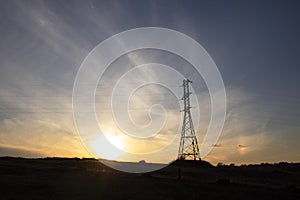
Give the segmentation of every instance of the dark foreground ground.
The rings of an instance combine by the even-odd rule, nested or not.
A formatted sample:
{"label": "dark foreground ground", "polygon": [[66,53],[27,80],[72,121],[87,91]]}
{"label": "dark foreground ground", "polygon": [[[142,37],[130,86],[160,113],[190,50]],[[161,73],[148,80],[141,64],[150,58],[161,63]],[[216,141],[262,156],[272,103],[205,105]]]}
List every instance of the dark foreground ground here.
{"label": "dark foreground ground", "polygon": [[[141,199],[145,200],[149,199],[153,200],[164,199],[277,199],[300,199],[300,164],[292,164],[282,163],[274,165],[257,165],[237,167],[231,166],[213,167],[206,163],[197,164],[193,163],[175,163],[159,171],[146,174],[132,174],[115,171],[106,167],[98,161],[90,159],[33,159],[11,158],[0,158],[0,199],[106,199]],[[177,180],[179,167],[181,171],[181,180]]]}

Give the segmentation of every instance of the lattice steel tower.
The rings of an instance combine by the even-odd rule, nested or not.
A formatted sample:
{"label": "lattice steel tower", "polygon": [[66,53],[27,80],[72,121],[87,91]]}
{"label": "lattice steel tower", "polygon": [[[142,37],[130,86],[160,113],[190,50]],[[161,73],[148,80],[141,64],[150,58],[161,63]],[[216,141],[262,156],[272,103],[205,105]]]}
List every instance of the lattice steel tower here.
{"label": "lattice steel tower", "polygon": [[183,81],[183,85],[184,94],[182,99],[184,103],[184,107],[182,111],[184,112],[184,117],[182,127],[181,137],[179,150],[178,155],[178,159],[181,160],[191,160],[189,159],[197,160],[201,160],[200,156],[199,151],[198,143],[193,124],[190,109],[191,109],[190,102],[190,97],[191,93],[189,90],[189,83],[193,82],[188,79],[184,80]]}

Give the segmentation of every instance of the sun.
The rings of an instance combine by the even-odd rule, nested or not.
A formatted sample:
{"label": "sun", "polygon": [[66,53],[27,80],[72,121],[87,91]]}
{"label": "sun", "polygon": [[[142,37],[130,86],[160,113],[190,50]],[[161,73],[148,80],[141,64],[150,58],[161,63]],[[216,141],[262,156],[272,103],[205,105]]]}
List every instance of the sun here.
{"label": "sun", "polygon": [[107,133],[107,134],[99,136],[92,142],[92,152],[95,157],[104,159],[115,160],[119,159],[121,156],[125,154],[125,153],[123,150],[125,146],[123,139],[121,136],[110,134]]}

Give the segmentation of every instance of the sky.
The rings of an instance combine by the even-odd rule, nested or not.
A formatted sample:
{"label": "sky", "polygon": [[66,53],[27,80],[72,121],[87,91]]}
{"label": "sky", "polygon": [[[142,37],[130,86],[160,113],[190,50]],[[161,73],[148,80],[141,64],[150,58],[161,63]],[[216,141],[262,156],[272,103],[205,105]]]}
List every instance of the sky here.
{"label": "sky", "polygon": [[[73,120],[72,103],[72,94],[74,81],[81,64],[89,53],[102,41],[120,32],[139,27],[161,27],[179,31],[191,37],[202,45],[210,55],[218,67],[223,79],[227,95],[227,114],[225,124],[218,143],[212,144],[214,148],[204,159],[215,164],[219,162],[241,164],[285,161],[300,162],[299,132],[300,128],[300,62],[299,58],[300,34],[300,3],[296,1],[170,1],[147,0],[143,1],[134,0],[112,1],[7,1],[0,1],[0,156],[45,157],[91,157],[93,153],[84,147],[78,134]],[[166,88],[150,85],[136,92],[130,105],[132,110],[132,120],[142,126],[149,124],[149,117],[143,109],[148,109],[154,103],[161,103],[167,111],[167,122],[162,130],[162,137],[146,143],[129,142],[121,137],[117,127],[107,112],[109,102],[106,97],[124,70],[150,61],[188,68],[189,64],[167,52],[151,50],[130,53],[121,57],[112,64],[103,85],[99,85],[96,94],[96,110],[103,129],[110,134],[111,141],[121,148],[134,152],[146,152],[161,148],[172,138],[180,125],[181,116],[180,105]],[[201,99],[202,111],[200,125],[196,132],[201,142],[209,119],[209,97],[203,80],[198,80],[197,84],[191,86],[203,88],[201,93],[193,94]],[[139,80],[158,81],[159,71],[141,70]],[[165,162],[170,156],[176,158],[174,151],[172,155],[165,154],[150,158],[149,162]],[[181,80],[174,80],[170,77],[165,80],[171,84],[171,89],[180,91]],[[90,146],[101,156],[101,137]],[[119,88],[126,92],[132,82],[126,82]],[[194,104],[193,116],[197,122],[198,106]],[[122,155],[109,155],[109,158],[122,160]],[[154,109],[152,114],[160,119]],[[168,76],[168,71],[161,74]],[[188,78],[195,78],[190,74]]]}

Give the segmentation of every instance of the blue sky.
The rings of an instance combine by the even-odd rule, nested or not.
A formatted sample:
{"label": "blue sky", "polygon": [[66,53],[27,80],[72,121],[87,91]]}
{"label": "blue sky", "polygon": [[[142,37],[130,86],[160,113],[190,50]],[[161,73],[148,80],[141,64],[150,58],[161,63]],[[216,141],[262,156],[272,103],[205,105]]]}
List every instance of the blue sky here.
{"label": "blue sky", "polygon": [[[299,37],[300,33],[300,4],[296,1],[135,1],[16,1],[1,1],[0,12],[0,155],[27,156],[31,157],[48,156],[89,156],[78,138],[72,119],[72,90],[76,74],[82,61],[95,46],[107,38],[122,31],[134,28],[151,26],[169,28],[179,31],[193,38],[201,44],[215,61],[223,78],[227,93],[228,111],[224,129],[218,143],[207,159],[212,162],[237,163],[290,161],[299,161],[300,99],[299,89],[300,85]],[[207,101],[204,94],[203,102]]]}

